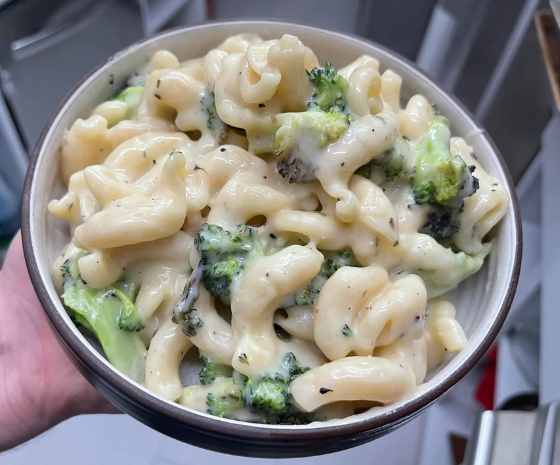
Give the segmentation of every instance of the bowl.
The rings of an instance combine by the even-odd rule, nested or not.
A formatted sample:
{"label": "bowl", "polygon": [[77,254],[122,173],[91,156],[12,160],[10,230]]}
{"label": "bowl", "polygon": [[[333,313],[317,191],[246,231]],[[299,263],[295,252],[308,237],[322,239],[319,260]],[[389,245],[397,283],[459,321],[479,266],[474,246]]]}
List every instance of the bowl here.
{"label": "bowl", "polygon": [[[138,43],[111,58],[92,72],[68,95],[44,130],[32,154],[24,190],[22,219],[25,256],[32,281],[54,331],[70,358],[87,379],[108,399],[124,412],[160,432],[176,439],[204,448],[231,454],[260,457],[298,457],[331,453],[359,445],[380,437],[401,426],[425,410],[463,377],[485,353],[498,333],[513,299],[519,274],[522,243],[519,210],[513,184],[503,160],[491,140],[462,105],[409,62],[384,48],[359,38],[305,26],[272,21],[239,21],[208,24],[166,32]],[[68,316],[56,292],[51,276],[52,262],[70,236],[65,224],[47,212],[47,203],[54,198],[59,198],[64,188],[59,178],[59,147],[65,130],[79,117],[85,118],[95,106],[113,96],[125,83],[129,75],[141,67],[153,53],[160,49],[170,50],[182,60],[201,56],[228,37],[243,32],[259,33],[265,39],[280,37],[284,33],[296,35],[317,54],[320,62],[331,61],[335,67],[343,66],[365,53],[378,59],[382,69],[390,68],[403,77],[403,93],[406,98],[420,92],[433,102],[450,121],[454,135],[473,136],[470,141],[482,165],[506,187],[512,199],[507,213],[494,232],[496,247],[481,272],[462,283],[449,299],[457,306],[457,317],[469,339],[467,347],[453,358],[449,357],[429,375],[412,397],[389,406],[381,407],[344,419],[301,426],[252,424],[218,418],[186,408],[161,398],[120,374],[79,331]]]}

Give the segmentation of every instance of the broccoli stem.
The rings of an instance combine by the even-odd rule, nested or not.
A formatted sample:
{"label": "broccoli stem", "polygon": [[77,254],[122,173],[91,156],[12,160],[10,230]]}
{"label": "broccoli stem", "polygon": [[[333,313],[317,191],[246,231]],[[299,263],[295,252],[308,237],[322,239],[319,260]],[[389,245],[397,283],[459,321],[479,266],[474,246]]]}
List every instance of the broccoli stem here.
{"label": "broccoli stem", "polygon": [[73,287],[65,292],[62,296],[65,305],[79,315],[78,321],[87,322],[86,326],[93,332],[101,344],[105,354],[110,362],[125,375],[138,382],[143,384],[144,378],[146,350],[142,341],[136,332],[121,330],[120,325],[123,305],[120,299],[115,296],[114,291],[102,290],[94,290],[79,280]]}

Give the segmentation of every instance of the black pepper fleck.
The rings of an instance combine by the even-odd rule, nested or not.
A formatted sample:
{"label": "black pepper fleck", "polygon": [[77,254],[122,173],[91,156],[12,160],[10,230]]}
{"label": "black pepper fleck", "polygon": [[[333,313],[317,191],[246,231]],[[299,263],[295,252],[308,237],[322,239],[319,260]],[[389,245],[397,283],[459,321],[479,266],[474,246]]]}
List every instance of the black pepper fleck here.
{"label": "black pepper fleck", "polygon": [[225,152],[226,150],[227,149],[223,147],[219,150],[221,150],[221,152]]}
{"label": "black pepper fleck", "polygon": [[325,387],[321,387],[319,391],[321,394],[325,394],[329,392],[333,392],[333,390]]}
{"label": "black pepper fleck", "polygon": [[350,327],[346,324],[345,324],[342,329],[342,333],[343,335],[348,337],[352,335],[353,333],[353,332]]}
{"label": "black pepper fleck", "polygon": [[161,100],[161,96],[158,94],[154,94],[154,95],[157,99]]}

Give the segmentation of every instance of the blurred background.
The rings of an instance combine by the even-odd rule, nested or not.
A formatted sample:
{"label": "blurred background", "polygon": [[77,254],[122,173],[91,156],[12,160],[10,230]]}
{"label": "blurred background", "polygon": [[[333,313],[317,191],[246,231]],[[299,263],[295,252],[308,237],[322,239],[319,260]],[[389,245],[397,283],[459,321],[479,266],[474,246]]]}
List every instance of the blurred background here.
{"label": "blurred background", "polygon": [[[560,170],[560,120],[554,97],[560,95],[554,85],[560,67],[558,33],[549,2],[532,0],[285,0],[278,2],[263,0],[0,0],[0,251],[4,251],[19,227],[20,199],[28,158],[43,128],[62,99],[87,72],[127,45],[164,30],[208,21],[259,18],[288,20],[360,36],[381,44],[415,62],[463,102],[488,131],[504,157],[517,186],[522,208],[525,243],[522,274],[517,296],[505,326],[493,350],[463,381],[426,413],[385,438],[347,452],[293,462],[331,464],[351,460],[356,464],[495,464],[506,465],[537,464],[529,455],[544,442],[534,410],[540,406],[540,416],[560,396],[559,341],[556,328],[560,327],[556,282],[560,274],[560,245],[560,185],[556,177]],[[123,415],[73,418],[21,448],[0,456],[0,465],[33,464],[164,464],[265,463],[280,462],[221,456],[173,441]],[[507,460],[497,445],[500,439],[509,442]],[[486,444],[485,455],[471,455]]]}

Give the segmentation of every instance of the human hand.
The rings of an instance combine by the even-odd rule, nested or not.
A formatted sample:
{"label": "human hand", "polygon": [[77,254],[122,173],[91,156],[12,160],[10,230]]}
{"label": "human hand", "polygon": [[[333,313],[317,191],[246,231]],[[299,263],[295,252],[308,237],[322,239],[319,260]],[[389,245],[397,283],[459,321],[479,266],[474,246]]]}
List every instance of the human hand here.
{"label": "human hand", "polygon": [[68,418],[79,414],[94,413],[115,413],[119,411],[102,397],[75,368],[63,351],[51,329],[30,280],[24,258],[20,233],[11,244],[3,269],[0,273],[0,452],[14,447],[25,442]]}

